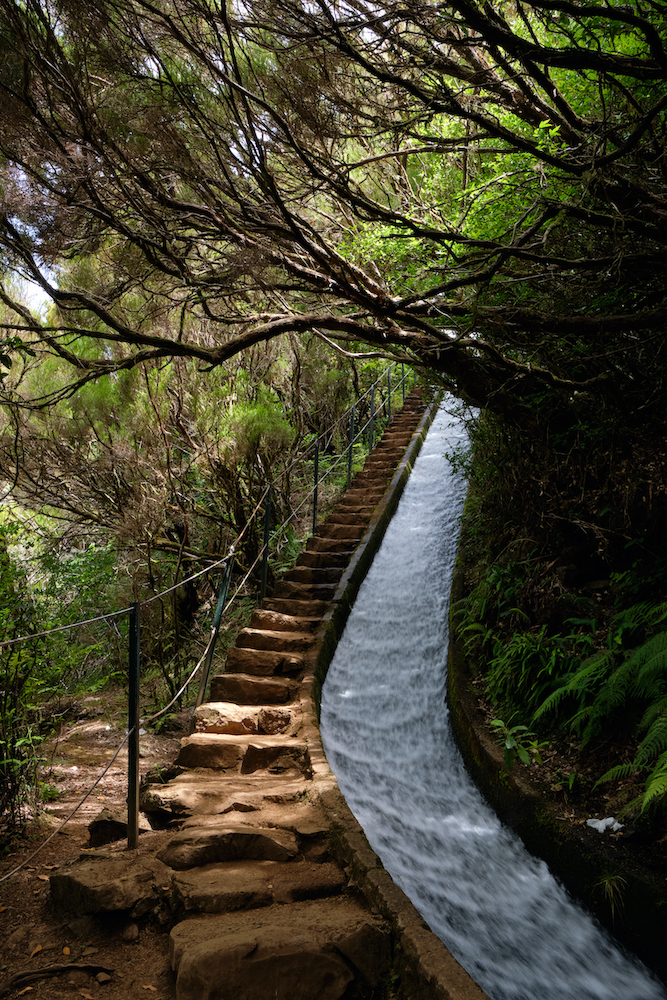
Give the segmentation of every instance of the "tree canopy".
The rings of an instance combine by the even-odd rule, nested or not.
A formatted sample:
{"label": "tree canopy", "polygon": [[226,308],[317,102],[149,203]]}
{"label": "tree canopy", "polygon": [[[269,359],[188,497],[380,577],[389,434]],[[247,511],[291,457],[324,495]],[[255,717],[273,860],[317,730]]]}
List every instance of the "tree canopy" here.
{"label": "tree canopy", "polygon": [[[17,353],[29,367],[46,353],[65,361],[61,380],[39,402],[69,394],[82,382],[154,359],[183,356],[216,368],[246,348],[281,335],[314,334],[351,353],[375,352],[425,366],[467,401],[521,417],[524,403],[548,398],[561,416],[591,402],[645,423],[663,416],[667,369],[665,341],[667,52],[664,45],[667,11],[657,0],[438,2],[253,0],[235,5],[199,0],[102,0],[93,6],[74,0],[0,0],[0,138],[2,270],[36,283],[54,306],[40,317],[4,285],[4,367]],[[7,399],[26,399],[17,363],[4,380]]]}

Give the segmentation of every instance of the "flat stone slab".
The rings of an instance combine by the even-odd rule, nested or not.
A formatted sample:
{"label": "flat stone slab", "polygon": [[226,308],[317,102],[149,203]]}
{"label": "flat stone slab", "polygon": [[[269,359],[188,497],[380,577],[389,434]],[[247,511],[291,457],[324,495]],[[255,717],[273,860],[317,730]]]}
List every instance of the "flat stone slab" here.
{"label": "flat stone slab", "polygon": [[191,828],[178,832],[165,848],[158,853],[157,858],[171,869],[184,870],[208,864],[242,860],[251,860],[285,862],[291,861],[298,853],[298,846],[295,835],[288,831],[265,828],[253,828],[240,825],[234,825],[221,829],[206,827]]}
{"label": "flat stone slab", "polygon": [[300,599],[278,598],[266,598],[263,602],[263,609],[275,611],[287,615],[310,616],[321,616],[326,613],[329,607],[329,601],[314,599]]}
{"label": "flat stone slab", "polygon": [[169,882],[170,871],[157,857],[145,856],[137,861],[132,853],[122,856],[99,851],[81,856],[65,870],[50,877],[51,897],[55,905],[78,915],[120,911],[132,911],[133,916],[139,916],[148,912],[160,901],[155,887]]}
{"label": "flat stone slab", "polygon": [[309,550],[305,550],[298,556],[296,565],[305,567],[318,568],[337,567],[343,569],[348,565],[354,550],[349,548],[341,552],[320,552]]}
{"label": "flat stone slab", "polygon": [[320,625],[320,616],[310,617],[284,614],[266,609],[253,609],[251,617],[251,628],[304,633],[315,633]]}
{"label": "flat stone slab", "polygon": [[247,774],[260,770],[267,770],[271,773],[278,774],[293,770],[305,774],[309,771],[308,744],[295,741],[293,737],[277,736],[238,737],[207,733],[196,733],[181,739],[181,747],[175,762],[177,766],[188,768],[211,768],[224,771],[238,771]]}
{"label": "flat stone slab", "polygon": [[355,978],[375,989],[389,969],[389,938],[386,925],[375,920],[357,905],[345,898],[292,904],[288,907],[277,906],[226,915],[192,918],[176,925],[170,934],[170,955],[172,967],[177,973],[177,1000],[335,1000],[339,1000]]}
{"label": "flat stone slab", "polygon": [[242,861],[206,866],[172,875],[171,890],[174,908],[187,912],[221,913],[324,897],[340,894],[347,886],[347,878],[338,866],[330,863],[312,864],[305,861],[287,864],[271,861]]}
{"label": "flat stone slab", "polygon": [[[343,567],[336,567],[332,565],[316,566],[315,567],[302,564],[296,564],[289,572],[288,579],[292,581],[310,584],[316,584],[337,583],[343,571]],[[354,522],[357,523],[358,519]]]}
{"label": "flat stone slab", "polygon": [[242,673],[228,673],[221,675],[216,675],[211,680],[210,692],[212,701],[234,702],[244,705],[268,705],[285,704],[290,701],[296,693],[297,687],[295,683],[284,678],[272,678],[257,677]]}
{"label": "flat stone slab", "polygon": [[306,551],[325,552],[343,552],[354,551],[356,539],[335,538],[321,535],[311,535],[306,542]]}
{"label": "flat stone slab", "polygon": [[[312,632],[304,632],[251,628],[243,628],[237,638],[237,645],[255,650],[272,650],[278,652],[298,653],[307,651],[312,648],[315,641],[315,637]],[[333,571],[340,576],[340,570]]]}
{"label": "flat stone slab", "polygon": [[[276,675],[294,675],[304,670],[309,662],[303,652],[294,652],[278,650],[272,650],[268,648],[252,648],[235,646],[228,649],[225,670],[233,674],[244,673],[248,675],[267,677],[272,677]],[[309,635],[309,646],[313,645],[313,637]],[[258,637],[257,642],[264,641]]]}
{"label": "flat stone slab", "polygon": [[307,584],[285,579],[276,584],[274,591],[275,596],[279,598],[288,598],[298,600],[329,600],[333,597],[336,588],[336,584]]}
{"label": "flat stone slab", "polygon": [[303,796],[303,784],[300,785],[300,793],[282,797],[282,801],[275,801],[272,796],[251,793],[239,794],[233,798],[233,807],[224,815],[193,815],[182,823],[182,830],[193,828],[219,830],[230,824],[251,828],[283,829],[294,833],[301,854],[308,860],[320,862],[329,857],[330,824],[319,806]]}
{"label": "flat stone slab", "polygon": [[194,725],[196,733],[213,733],[231,735],[276,734],[291,731],[298,725],[297,714],[289,709],[278,707],[265,707],[241,705],[227,702],[208,702],[198,707],[194,713]]}
{"label": "flat stone slab", "polygon": [[209,770],[196,772],[185,772],[170,780],[167,784],[153,783],[142,785],[140,789],[141,808],[147,813],[158,812],[180,817],[199,815],[217,816],[230,812],[257,808],[256,804],[249,806],[247,796],[252,796],[251,801],[260,802],[264,799],[275,802],[291,802],[298,796],[303,796],[304,783],[301,775],[297,781],[292,774],[287,777],[261,774],[245,777],[236,774],[228,775]]}

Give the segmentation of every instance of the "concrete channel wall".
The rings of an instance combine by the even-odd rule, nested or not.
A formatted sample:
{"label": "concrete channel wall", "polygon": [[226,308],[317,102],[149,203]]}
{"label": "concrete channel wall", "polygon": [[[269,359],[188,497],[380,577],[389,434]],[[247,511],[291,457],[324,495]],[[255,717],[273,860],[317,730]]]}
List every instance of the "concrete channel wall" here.
{"label": "concrete channel wall", "polygon": [[[372,908],[391,922],[395,937],[393,974],[400,982],[402,994],[412,1000],[489,1000],[485,994],[431,930],[405,894],[393,881],[368,843],[362,829],[351,812],[336,784],[321,792],[320,797],[330,819],[333,848]],[[318,728],[321,689],[358,591],[382,542],[387,527],[397,507],[417,456],[440,405],[436,401],[427,408],[347,568],[340,581],[329,612],[324,616],[319,636],[319,652],[313,677],[304,677],[302,696],[305,718],[310,720],[308,738],[315,780],[331,775]]]}

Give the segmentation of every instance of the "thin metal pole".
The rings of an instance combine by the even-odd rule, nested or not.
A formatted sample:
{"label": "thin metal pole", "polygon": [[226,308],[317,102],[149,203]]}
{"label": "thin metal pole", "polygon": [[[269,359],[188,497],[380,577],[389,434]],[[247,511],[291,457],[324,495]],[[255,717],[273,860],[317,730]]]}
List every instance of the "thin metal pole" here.
{"label": "thin metal pole", "polygon": [[353,449],[355,430],[355,405],[353,405],[351,410],[350,421],[350,431],[348,455],[347,474],[347,486],[349,489],[351,482],[352,463],[353,453]]}
{"label": "thin metal pole", "polygon": [[233,570],[234,557],[232,556],[226,564],[221,585],[211,630],[211,638],[208,646],[195,708],[199,707],[203,702],[208,683],[222,615],[226,601]]}
{"label": "thin metal pole", "polygon": [[127,833],[128,849],[136,849],[138,845],[139,827],[139,706],[140,684],[140,603],[134,602],[130,609],[128,684],[129,691],[128,704],[128,729],[130,734],[128,740],[128,810]]}
{"label": "thin metal pole", "polygon": [[388,422],[392,421],[391,420],[391,373],[390,368],[387,372],[388,398],[387,399],[387,410]]}
{"label": "thin metal pole", "polygon": [[368,446],[370,452],[373,448],[374,432],[375,400],[375,386],[373,386],[371,397],[370,423],[369,436],[369,442]]}
{"label": "thin metal pole", "polygon": [[403,362],[401,366],[402,370],[402,379],[401,377],[402,385],[402,393],[403,405],[405,402],[405,365]]}
{"label": "thin metal pole", "polygon": [[261,578],[260,597],[260,602],[264,600],[266,593],[268,570],[268,550],[272,496],[272,488],[270,485],[267,490],[265,511],[264,516],[263,541]]}
{"label": "thin metal pole", "polygon": [[313,510],[312,533],[315,534],[317,527],[318,486],[319,474],[319,438],[315,445],[314,466],[313,476],[314,480],[313,501]]}

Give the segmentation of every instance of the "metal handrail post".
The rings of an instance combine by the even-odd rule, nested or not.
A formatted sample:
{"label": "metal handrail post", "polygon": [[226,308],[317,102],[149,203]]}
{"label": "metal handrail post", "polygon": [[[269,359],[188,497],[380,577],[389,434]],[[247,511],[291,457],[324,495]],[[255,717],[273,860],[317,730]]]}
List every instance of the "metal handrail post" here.
{"label": "metal handrail post", "polygon": [[313,501],[313,511],[312,530],[313,536],[316,532],[317,526],[318,485],[319,475],[319,438],[315,445],[314,470],[313,474],[314,478]]}
{"label": "metal handrail post", "polygon": [[375,384],[372,389],[371,400],[370,420],[369,437],[369,452],[373,450],[374,430],[375,402]]}
{"label": "metal handrail post", "polygon": [[207,648],[198,695],[195,705],[196,710],[203,702],[209,678],[222,615],[227,597],[233,569],[234,558],[232,555],[226,563],[211,630],[211,637]]}
{"label": "metal handrail post", "polygon": [[387,385],[388,389],[387,406],[387,414],[388,422],[392,421],[391,420],[391,369],[388,369],[387,374]]}
{"label": "metal handrail post", "polygon": [[355,406],[353,405],[351,410],[350,423],[350,429],[347,472],[347,486],[349,489],[351,482],[351,477],[353,453],[353,449],[355,428]]}
{"label": "metal handrail post", "polygon": [[264,518],[263,538],[262,561],[261,577],[260,596],[260,602],[265,599],[268,575],[268,558],[269,536],[271,513],[272,487],[269,485],[266,495],[266,504]]}
{"label": "metal handrail post", "polygon": [[138,845],[139,827],[139,707],[140,685],[140,603],[134,602],[130,608],[128,687],[128,796],[127,835],[128,849],[136,849]]}

